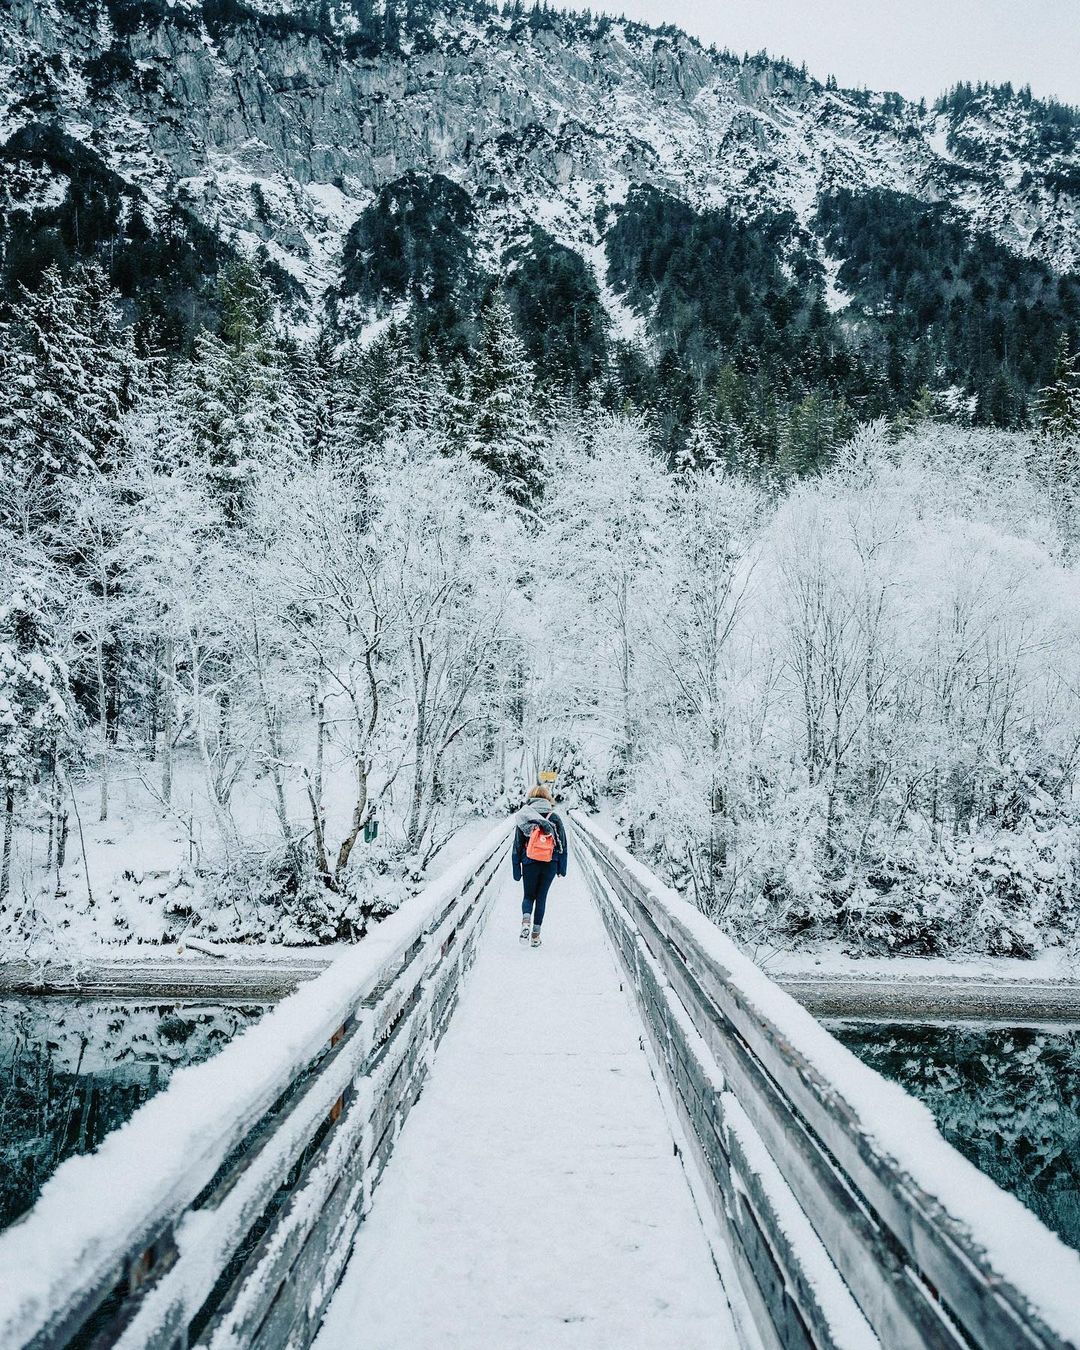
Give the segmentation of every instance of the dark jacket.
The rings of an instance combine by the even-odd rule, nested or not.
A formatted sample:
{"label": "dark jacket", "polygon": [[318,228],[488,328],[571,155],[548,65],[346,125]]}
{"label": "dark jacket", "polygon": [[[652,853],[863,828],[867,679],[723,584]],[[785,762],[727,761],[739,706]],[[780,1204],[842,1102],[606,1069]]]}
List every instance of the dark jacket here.
{"label": "dark jacket", "polygon": [[526,850],[529,838],[534,827],[538,826],[546,833],[554,833],[556,841],[555,852],[552,861],[555,865],[558,876],[565,877],[567,869],[567,845],[565,828],[561,819],[554,811],[543,811],[530,801],[517,816],[512,855],[513,876],[516,881],[521,879],[523,863],[532,862],[526,858]]}

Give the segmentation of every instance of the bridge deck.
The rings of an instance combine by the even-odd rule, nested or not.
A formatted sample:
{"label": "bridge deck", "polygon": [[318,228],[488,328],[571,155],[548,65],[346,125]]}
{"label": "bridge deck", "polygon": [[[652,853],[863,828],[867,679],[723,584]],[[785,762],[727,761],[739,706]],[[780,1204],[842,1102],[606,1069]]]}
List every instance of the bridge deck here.
{"label": "bridge deck", "polygon": [[414,1350],[421,1346],[548,1350],[564,1347],[708,1350],[737,1345],[733,1322],[640,1045],[640,1026],[622,991],[602,925],[571,859],[571,878],[554,883],[544,945],[538,952],[521,948],[517,939],[518,887],[507,880],[497,898],[473,968],[424,1092],[408,1121],[318,1340],[316,1350]]}

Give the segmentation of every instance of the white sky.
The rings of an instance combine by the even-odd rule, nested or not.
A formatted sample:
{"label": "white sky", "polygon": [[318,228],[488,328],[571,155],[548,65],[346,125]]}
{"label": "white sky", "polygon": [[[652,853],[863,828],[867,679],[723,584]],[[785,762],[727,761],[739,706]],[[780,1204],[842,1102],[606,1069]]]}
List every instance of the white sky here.
{"label": "white sky", "polygon": [[[898,91],[909,97],[932,99],[959,80],[1029,83],[1037,95],[1080,105],[1080,0],[593,0],[593,9],[653,23],[672,22],[706,41],[738,52],[764,50],[806,65],[820,80],[833,73],[842,86]],[[568,8],[583,8],[587,0],[569,1]]]}

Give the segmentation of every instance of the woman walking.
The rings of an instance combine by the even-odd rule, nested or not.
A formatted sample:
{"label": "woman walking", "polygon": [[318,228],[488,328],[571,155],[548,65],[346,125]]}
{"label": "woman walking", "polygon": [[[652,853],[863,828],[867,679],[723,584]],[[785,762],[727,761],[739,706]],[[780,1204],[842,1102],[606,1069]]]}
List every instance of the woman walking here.
{"label": "woman walking", "polygon": [[517,816],[512,857],[513,879],[523,881],[521,942],[531,942],[531,947],[539,947],[548,891],[556,875],[565,877],[567,869],[567,852],[565,828],[561,819],[555,812],[550,792],[544,786],[536,786],[529,791],[527,803]]}

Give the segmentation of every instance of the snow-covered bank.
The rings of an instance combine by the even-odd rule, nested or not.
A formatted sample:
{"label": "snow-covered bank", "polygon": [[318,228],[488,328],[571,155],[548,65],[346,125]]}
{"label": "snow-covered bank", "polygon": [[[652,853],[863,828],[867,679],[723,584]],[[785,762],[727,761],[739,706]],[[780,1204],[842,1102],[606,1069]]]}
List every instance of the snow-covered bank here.
{"label": "snow-covered bank", "polygon": [[287,995],[303,983],[318,976],[344,950],[341,946],[291,948],[275,945],[245,947],[243,958],[234,951],[213,958],[189,948],[154,949],[153,956],[126,947],[118,957],[109,949],[87,952],[77,965],[63,962],[0,961],[0,995],[35,996],[74,994],[83,999],[155,1000],[204,998],[273,1000]]}
{"label": "snow-covered bank", "polygon": [[810,978],[860,980],[914,980],[926,982],[952,979],[1004,984],[1030,982],[1050,984],[1080,982],[1080,956],[1059,948],[1044,950],[1029,960],[981,955],[945,957],[892,956],[888,957],[855,957],[846,953],[836,943],[813,948],[751,953],[760,967],[773,979]]}
{"label": "snow-covered bank", "polygon": [[1041,952],[1030,961],[989,957],[936,957],[852,958],[834,946],[815,951],[788,951],[757,956],[757,963],[771,978],[810,1011],[821,1017],[855,1017],[901,1021],[986,1021],[1015,1025],[1080,1025],[1080,968],[1074,955],[1057,949]]}
{"label": "snow-covered bank", "polygon": [[[182,998],[213,995],[279,998],[324,971],[351,944],[291,945],[285,941],[253,942],[213,942],[184,934],[171,942],[136,941],[120,946],[102,941],[70,942],[52,948],[38,943],[19,955],[0,955],[0,994],[52,994],[76,992],[85,997],[122,996],[136,998],[149,995]],[[449,872],[500,823],[496,818],[476,817],[466,822],[432,861],[424,879],[427,885]]]}

